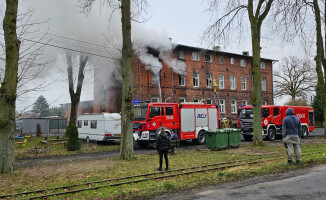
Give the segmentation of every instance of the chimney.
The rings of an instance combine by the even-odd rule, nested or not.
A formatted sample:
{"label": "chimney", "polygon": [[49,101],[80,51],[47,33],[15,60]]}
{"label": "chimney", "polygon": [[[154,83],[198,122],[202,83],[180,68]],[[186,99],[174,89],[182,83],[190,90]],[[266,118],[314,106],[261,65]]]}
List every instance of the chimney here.
{"label": "chimney", "polygon": [[214,46],[213,49],[215,51],[220,51],[221,47],[219,46]]}
{"label": "chimney", "polygon": [[243,55],[248,56],[249,56],[249,51],[243,51]]}

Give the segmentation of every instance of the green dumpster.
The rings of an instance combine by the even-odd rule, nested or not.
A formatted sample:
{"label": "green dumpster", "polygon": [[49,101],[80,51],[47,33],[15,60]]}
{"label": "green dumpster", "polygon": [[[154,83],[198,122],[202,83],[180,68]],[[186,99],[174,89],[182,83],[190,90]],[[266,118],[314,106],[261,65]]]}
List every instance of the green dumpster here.
{"label": "green dumpster", "polygon": [[205,132],[206,146],[211,149],[217,150],[219,149],[223,149],[228,147],[228,135],[226,131],[222,129],[218,129],[214,130],[209,130]]}
{"label": "green dumpster", "polygon": [[241,143],[241,131],[240,129],[230,128],[225,128],[224,130],[227,132],[228,136],[228,146],[231,147],[239,147]]}

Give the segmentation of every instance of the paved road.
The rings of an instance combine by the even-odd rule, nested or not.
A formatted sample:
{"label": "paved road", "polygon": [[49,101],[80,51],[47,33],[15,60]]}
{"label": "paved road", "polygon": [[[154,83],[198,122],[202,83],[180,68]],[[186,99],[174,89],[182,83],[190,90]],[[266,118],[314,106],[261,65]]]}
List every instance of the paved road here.
{"label": "paved road", "polygon": [[228,200],[240,199],[243,200],[285,200],[289,199],[306,200],[306,199],[313,200],[322,200],[326,199],[326,165],[320,165],[315,167],[306,169],[302,169],[285,173],[280,175],[269,175],[261,177],[257,177],[235,183],[232,183],[195,189],[190,191],[184,191],[173,194],[162,196],[155,199],[165,199],[194,200],[192,199],[201,200],[215,199]]}

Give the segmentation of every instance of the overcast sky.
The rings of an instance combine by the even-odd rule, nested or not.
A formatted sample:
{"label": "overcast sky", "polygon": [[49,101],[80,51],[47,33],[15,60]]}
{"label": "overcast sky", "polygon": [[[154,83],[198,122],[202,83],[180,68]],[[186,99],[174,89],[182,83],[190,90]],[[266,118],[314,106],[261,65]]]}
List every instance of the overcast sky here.
{"label": "overcast sky", "polygon": [[[29,7],[35,8],[35,13],[34,18],[41,21],[49,19],[48,23],[42,25],[41,30],[53,34],[76,39],[101,45],[107,44],[104,36],[113,40],[118,39],[121,35],[121,23],[119,13],[113,15],[110,23],[108,22],[111,12],[107,5],[100,8],[97,4],[87,16],[79,11],[77,0],[21,0],[21,11],[25,10]],[[144,35],[153,33],[172,38],[173,42],[186,45],[206,48],[207,46],[200,39],[204,30],[210,22],[210,17],[209,13],[205,12],[205,5],[202,0],[166,0],[162,1],[152,0],[148,0],[150,6],[147,10],[148,21],[140,24],[134,24],[132,28],[134,32],[140,32]],[[54,48],[47,48],[45,57],[57,60],[48,67],[44,76],[49,82],[56,80],[57,84],[52,84],[48,90],[37,94],[32,94],[26,97],[23,103],[16,104],[19,111],[28,105],[33,103],[38,96],[42,94],[52,106],[57,106],[61,104],[70,102],[69,93],[67,87],[68,83],[57,80],[57,71],[60,66],[60,59],[64,54],[62,49]],[[304,53],[298,44],[282,46],[279,39],[271,36],[263,32],[262,37],[262,57],[278,60],[286,56],[304,56]],[[252,54],[249,34],[245,33],[243,38],[234,40],[233,42],[226,45],[222,45],[222,50],[239,54],[243,51],[248,51]],[[78,45],[75,43],[61,43],[57,41],[57,45],[102,55],[106,53],[99,47],[94,48]],[[83,87],[81,101],[93,99],[93,87],[91,81]],[[0,7],[3,16],[4,2],[1,0]],[[276,104],[282,104],[286,99],[276,100]],[[278,68],[277,62],[274,66],[274,70]],[[235,32],[235,38],[239,37]]]}

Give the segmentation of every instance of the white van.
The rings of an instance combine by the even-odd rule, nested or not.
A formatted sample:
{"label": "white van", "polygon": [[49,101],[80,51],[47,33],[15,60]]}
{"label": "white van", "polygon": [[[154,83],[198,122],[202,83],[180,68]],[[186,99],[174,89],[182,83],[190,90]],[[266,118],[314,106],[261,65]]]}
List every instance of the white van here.
{"label": "white van", "polygon": [[118,113],[102,113],[100,114],[85,114],[78,116],[77,123],[78,130],[79,134],[79,139],[83,139],[87,142],[94,141],[105,141],[109,142],[116,141],[120,141],[121,137],[121,115]]}

